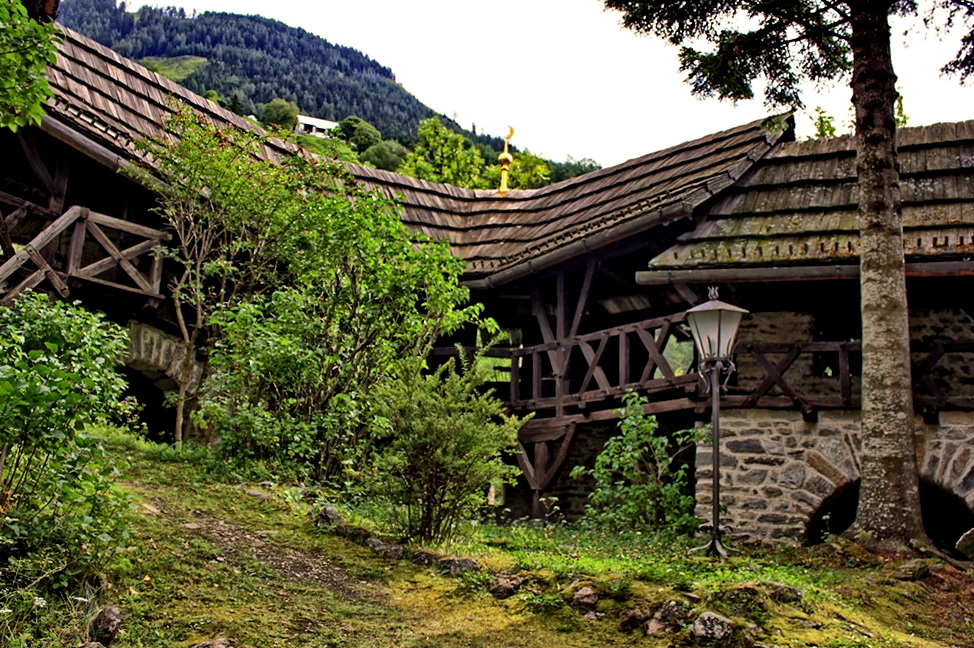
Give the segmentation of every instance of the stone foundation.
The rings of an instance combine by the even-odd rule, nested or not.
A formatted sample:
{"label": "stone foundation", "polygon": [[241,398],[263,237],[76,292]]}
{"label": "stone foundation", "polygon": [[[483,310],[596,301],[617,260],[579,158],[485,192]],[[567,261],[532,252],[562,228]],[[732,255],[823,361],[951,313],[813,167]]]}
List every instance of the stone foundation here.
{"label": "stone foundation", "polygon": [[[798,412],[763,410],[729,410],[721,413],[721,504],[725,509],[721,516],[722,523],[733,527],[729,537],[739,542],[756,543],[781,541],[804,542],[810,520],[828,498],[860,478],[860,419],[858,411],[822,411],[817,422],[806,422]],[[926,424],[917,417],[918,463],[922,479],[960,497],[974,511],[974,412],[943,412],[937,424]],[[712,461],[711,446],[701,445],[696,450],[696,514],[703,521],[711,517]]]}

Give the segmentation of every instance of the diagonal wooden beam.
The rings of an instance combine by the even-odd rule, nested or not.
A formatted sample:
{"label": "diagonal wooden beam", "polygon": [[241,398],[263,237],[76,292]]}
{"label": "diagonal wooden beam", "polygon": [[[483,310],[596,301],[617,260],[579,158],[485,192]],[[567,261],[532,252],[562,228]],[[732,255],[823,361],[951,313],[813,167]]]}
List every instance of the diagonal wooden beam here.
{"label": "diagonal wooden beam", "polygon": [[148,279],[141,274],[134,266],[117,248],[97,224],[89,220],[86,225],[89,233],[96,239],[106,252],[117,261],[119,265],[140,288],[147,292],[151,291],[152,287]]}
{"label": "diagonal wooden beam", "polygon": [[772,364],[764,354],[752,348],[750,352],[759,365],[765,370],[766,376],[751,395],[744,402],[743,407],[751,407],[775,385],[779,386],[785,394],[797,404],[801,404],[804,409],[807,405],[803,399],[799,397],[784,378],[783,373],[787,371],[801,353],[801,346],[797,344],[776,364]]}
{"label": "diagonal wooden beam", "polygon": [[575,337],[578,333],[579,328],[586,309],[591,290],[592,283],[595,272],[598,263],[593,259],[588,262],[579,295],[576,305],[571,326],[567,336],[571,337]]}
{"label": "diagonal wooden beam", "polygon": [[579,346],[584,356],[588,363],[588,369],[578,389],[578,393],[584,393],[592,379],[594,377],[600,389],[609,390],[611,386],[604,371],[599,365],[608,342],[609,336],[607,335],[600,340],[597,350],[593,351],[590,343],[586,342],[580,342]]}
{"label": "diagonal wooden beam", "polygon": [[25,263],[31,257],[27,247],[37,250],[42,250],[47,245],[56,239],[62,232],[87,211],[79,207],[72,207],[60,217],[43,230],[30,242],[28,246],[18,252],[0,266],[0,281],[6,279]]}
{"label": "diagonal wooden beam", "polygon": [[63,298],[69,297],[70,292],[68,286],[64,282],[56,271],[52,268],[44,257],[30,245],[24,247],[29,255],[31,260],[35,265],[51,283]]}
{"label": "diagonal wooden beam", "polygon": [[49,194],[53,194],[55,187],[55,181],[46,165],[43,161],[36,146],[36,142],[32,135],[26,130],[22,130],[18,132],[18,137],[21,147],[30,166],[38,180],[42,183]]}
{"label": "diagonal wooden beam", "polygon": [[519,465],[521,468],[530,487],[534,490],[539,490],[538,482],[534,466],[528,458],[526,449],[522,443],[518,441],[517,448],[515,455]]}
{"label": "diagonal wooden beam", "polygon": [[[120,264],[114,256],[111,256],[76,269],[68,274],[72,275],[87,278],[95,277],[99,274]],[[130,260],[158,246],[159,242],[155,240],[148,240],[135,245],[120,251],[119,254],[124,258]]]}

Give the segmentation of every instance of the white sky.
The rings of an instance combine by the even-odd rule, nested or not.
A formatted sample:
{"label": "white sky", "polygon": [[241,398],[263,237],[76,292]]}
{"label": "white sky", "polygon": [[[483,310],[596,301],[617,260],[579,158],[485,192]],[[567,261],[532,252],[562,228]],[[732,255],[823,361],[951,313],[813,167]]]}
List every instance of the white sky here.
{"label": "white sky", "polygon": [[[183,6],[188,12],[220,11],[262,15],[310,31],[336,44],[353,47],[393,70],[399,83],[430,108],[453,118],[467,128],[476,123],[478,131],[503,136],[511,124],[517,133],[511,143],[553,160],[589,157],[606,166],[762,117],[768,113],[760,99],[735,105],[713,99],[694,99],[678,71],[677,49],[661,41],[631,33],[620,26],[620,13],[605,11],[601,0],[524,0],[490,3],[467,0],[328,0],[270,3],[265,0],[167,0],[147,2],[128,2],[130,12],[143,4]],[[959,36],[945,43],[912,24],[894,28],[894,61],[911,126],[974,118],[974,83],[961,86],[956,78],[942,78],[938,70],[953,56]],[[841,125],[847,121],[851,93],[845,79],[820,92],[808,91],[803,98],[809,109],[822,105]],[[810,132],[810,119],[799,117],[799,137]]]}

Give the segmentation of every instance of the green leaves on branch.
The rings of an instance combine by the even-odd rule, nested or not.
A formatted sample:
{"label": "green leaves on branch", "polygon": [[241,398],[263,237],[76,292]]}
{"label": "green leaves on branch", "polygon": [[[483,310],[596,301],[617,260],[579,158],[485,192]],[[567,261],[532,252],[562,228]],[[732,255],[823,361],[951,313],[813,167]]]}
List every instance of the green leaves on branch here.
{"label": "green leaves on branch", "polygon": [[272,159],[261,136],[234,130],[220,131],[198,116],[181,111],[167,124],[174,138],[142,144],[156,162],[156,174],[164,180],[162,209],[177,235],[173,258],[182,268],[173,287],[187,342],[210,340],[210,369],[200,419],[222,438],[224,450],[245,459],[263,461],[318,480],[337,480],[348,460],[360,457],[371,445],[363,417],[368,408],[368,393],[381,379],[402,373],[401,365],[426,355],[435,339],[480,316],[480,306],[467,306],[469,291],[458,283],[464,263],[450,255],[448,247],[404,228],[396,204],[357,184],[339,162],[280,152]]}
{"label": "green leaves on branch", "polygon": [[404,373],[398,378],[384,383],[378,392],[376,402],[376,422],[387,434],[375,464],[374,493],[392,505],[399,515],[398,530],[406,536],[424,542],[442,541],[450,536],[457,522],[467,518],[485,503],[488,485],[514,478],[516,468],[503,464],[502,453],[513,451],[523,421],[507,415],[501,401],[483,389],[488,374],[478,355],[458,368],[452,359],[434,371],[424,375],[417,370]]}
{"label": "green leaves on branch", "polygon": [[[127,351],[127,336],[123,330],[76,306],[52,302],[42,294],[26,293],[11,306],[0,309],[0,521],[0,580],[11,586],[19,585],[10,579],[22,579],[55,588],[88,576],[104,564],[124,535],[122,513],[127,505],[112,485],[118,471],[106,461],[99,441],[85,432],[86,425],[108,419],[121,412],[119,400],[126,383],[115,367]],[[27,567],[35,558],[48,565],[42,575]],[[19,560],[23,569],[7,572]]]}
{"label": "green leaves on branch", "polygon": [[609,531],[668,530],[680,533],[691,532],[697,527],[697,521],[693,516],[693,498],[689,493],[687,467],[678,456],[700,439],[701,430],[689,429],[666,434],[659,431],[656,418],[644,412],[645,397],[630,392],[623,396],[624,408],[620,410],[619,435],[608,438],[592,469],[578,466],[571,472],[573,478],[589,476],[594,480],[594,488],[589,497],[590,504],[586,506],[586,518]]}
{"label": "green leaves on branch", "polygon": [[57,31],[53,24],[40,23],[28,17],[27,10],[20,0],[0,0],[0,128],[8,128],[14,131],[25,126],[39,123],[44,113],[42,105],[52,95],[45,77],[46,66],[55,62]]}

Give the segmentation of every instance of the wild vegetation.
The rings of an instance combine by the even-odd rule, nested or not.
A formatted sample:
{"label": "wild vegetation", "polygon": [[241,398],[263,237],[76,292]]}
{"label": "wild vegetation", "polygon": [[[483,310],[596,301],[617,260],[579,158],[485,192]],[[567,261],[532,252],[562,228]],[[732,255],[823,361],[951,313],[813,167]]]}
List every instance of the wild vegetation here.
{"label": "wild vegetation", "polygon": [[29,17],[25,5],[19,0],[0,0],[0,48],[0,127],[15,130],[26,125],[39,123],[42,113],[41,104],[50,94],[44,72],[48,63],[53,62],[55,55],[55,31],[52,25],[39,22]]}

